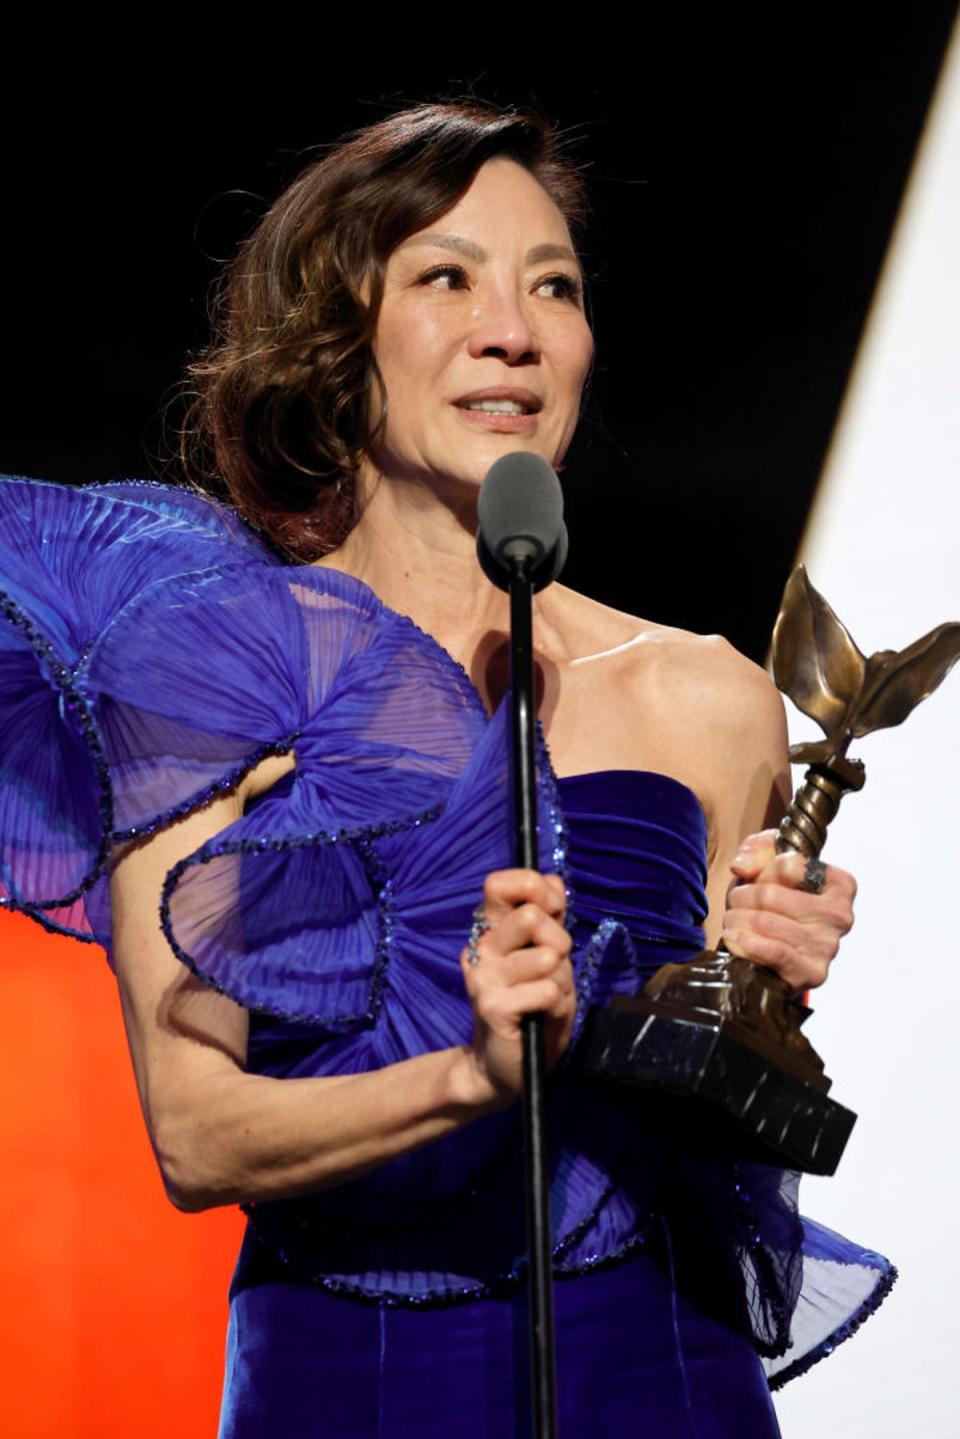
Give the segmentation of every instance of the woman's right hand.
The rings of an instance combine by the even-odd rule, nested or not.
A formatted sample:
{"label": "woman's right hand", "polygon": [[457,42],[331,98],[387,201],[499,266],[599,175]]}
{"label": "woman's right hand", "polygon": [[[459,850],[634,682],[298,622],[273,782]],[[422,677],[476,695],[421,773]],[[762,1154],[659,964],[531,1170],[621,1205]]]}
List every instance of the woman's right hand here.
{"label": "woman's right hand", "polygon": [[522,1092],[522,1019],[525,1014],[541,1012],[545,1015],[546,1068],[551,1068],[565,1051],[571,1036],[577,1005],[570,957],[571,937],[563,926],[565,895],[561,877],[518,868],[493,872],[487,876],[481,908],[490,926],[475,944],[476,962],[471,964],[467,947],[460,956],[467,992],[474,1010],[474,1037],[470,1056],[482,1086],[494,1104],[506,1104]]}

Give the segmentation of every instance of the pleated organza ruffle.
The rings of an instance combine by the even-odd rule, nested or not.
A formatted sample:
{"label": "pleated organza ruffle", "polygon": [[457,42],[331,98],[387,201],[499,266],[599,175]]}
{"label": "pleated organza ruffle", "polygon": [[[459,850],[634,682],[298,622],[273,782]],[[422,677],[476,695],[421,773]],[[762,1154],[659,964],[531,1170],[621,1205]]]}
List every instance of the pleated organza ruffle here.
{"label": "pleated organza ruffle", "polygon": [[[114,846],[155,831],[229,789],[266,754],[294,752],[296,771],[168,873],[157,919],[179,959],[251,1011],[250,1070],[280,1076],[356,1073],[469,1039],[472,1024],[457,960],[486,873],[511,863],[505,706],[490,719],[466,674],[438,644],[354,579],[325,567],[287,564],[227,506],[172,486],[136,481],[74,488],[25,479],[0,480],[0,783],[0,901],[52,928],[112,947],[107,867]],[[578,1079],[569,1054],[550,1081],[555,1267],[571,1275],[626,1256],[669,1214],[686,1278],[767,1356],[773,1384],[800,1372],[859,1323],[894,1281],[890,1262],[798,1218],[795,1175],[699,1159]],[[307,1283],[400,1304],[448,1303],[499,1291],[524,1273],[520,1132],[513,1112],[484,1119],[359,1181],[301,1200],[251,1206],[245,1254]],[[697,800],[678,782],[642,773],[616,783],[630,802],[620,809],[602,775],[557,783],[541,741],[538,792],[542,868],[563,871],[571,893],[579,1030],[591,1002],[636,988],[661,961],[693,955],[703,942],[705,826]],[[572,846],[563,804],[578,823]]]}

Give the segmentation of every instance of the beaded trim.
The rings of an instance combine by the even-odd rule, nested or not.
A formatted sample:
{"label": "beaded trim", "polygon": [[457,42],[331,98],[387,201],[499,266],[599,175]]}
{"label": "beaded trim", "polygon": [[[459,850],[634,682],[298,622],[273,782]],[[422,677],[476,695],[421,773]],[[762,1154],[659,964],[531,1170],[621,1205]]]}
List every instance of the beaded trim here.
{"label": "beaded trim", "polygon": [[768,1383],[770,1391],[777,1390],[793,1379],[800,1376],[829,1355],[842,1343],[852,1336],[869,1317],[877,1310],[889,1293],[899,1276],[896,1266],[890,1264],[888,1270],[882,1274],[870,1296],[864,1300],[852,1316],[804,1356],[769,1378]]}
{"label": "beaded trim", "polygon": [[608,1202],[614,1192],[612,1183],[608,1182],[602,1189],[594,1204],[588,1212],[569,1232],[554,1244],[552,1252],[555,1261],[559,1261],[587,1235],[595,1223],[601,1211]]}
{"label": "beaded trim", "polygon": [[[393,946],[395,918],[394,884],[376,848],[374,835],[367,833],[357,838],[354,846],[362,861],[372,893],[377,897],[378,933],[372,970],[369,1003],[366,1020],[371,1025],[376,1022],[382,1007]],[[436,806],[434,812],[427,811],[424,818],[435,819],[441,810]],[[415,821],[413,827],[417,827],[424,821],[422,817]]]}
{"label": "beaded trim", "polygon": [[[374,1303],[389,1308],[443,1308],[480,1299],[501,1297],[520,1285],[526,1277],[526,1258],[492,1280],[448,1288],[433,1287],[416,1294],[405,1294],[371,1289],[362,1285],[317,1272],[310,1272],[292,1262],[284,1250],[274,1247],[257,1232],[251,1215],[249,1222],[253,1240],[293,1271],[292,1282],[306,1282],[326,1292],[366,1303]],[[604,1267],[612,1267],[626,1258],[649,1239],[650,1228],[659,1218],[650,1214],[622,1244],[608,1254],[591,1257],[575,1267],[552,1269],[557,1279],[571,1279]],[[551,1251],[556,1259],[560,1246],[569,1247],[569,1240],[565,1239]]]}
{"label": "beaded trim", "polygon": [[[167,504],[171,511],[181,516],[188,512],[189,518],[213,534],[221,534],[242,542],[253,542],[262,549],[261,559],[272,558],[289,566],[289,557],[267,536],[242,515],[230,501],[186,485],[142,478],[117,479],[73,484],[24,476],[2,475],[0,479],[4,485],[17,485],[83,494],[93,491],[119,504],[135,504],[138,497],[121,493],[127,489],[154,491],[143,496],[143,503],[152,505]],[[230,533],[233,523],[239,528],[240,534]]]}
{"label": "beaded trim", "polygon": [[569,846],[569,833],[560,801],[558,784],[540,719],[535,719],[535,742],[539,789],[547,810],[550,829],[550,852],[556,871],[562,878],[568,906],[566,917],[568,929],[575,921],[570,906],[572,902],[571,878],[568,860]]}
{"label": "beaded trim", "polygon": [[[375,1023],[381,1007],[393,935],[393,892],[372,846],[375,839],[413,829],[438,818],[443,811],[443,805],[436,805],[415,815],[377,824],[283,837],[261,836],[255,839],[209,840],[192,854],[181,859],[168,871],[163,884],[159,909],[161,928],[176,956],[207,985],[238,1003],[282,1019],[319,1025],[338,1033]],[[365,865],[378,901],[380,938],[375,948],[367,1010],[359,1014],[331,1019],[314,1013],[300,1013],[260,1003],[253,1005],[206,971],[176,940],[170,909],[172,895],[182,875],[190,866],[204,864],[223,855],[334,846],[338,844],[354,845]]]}
{"label": "beaded trim", "polygon": [[625,942],[632,951],[633,946],[625,926],[620,922],[608,917],[601,920],[594,930],[587,944],[575,959],[575,980],[577,996],[577,1008],[569,1046],[561,1060],[561,1064],[570,1059],[580,1037],[586,1020],[596,972],[604,952],[615,934],[621,932]]}
{"label": "beaded trim", "polygon": [[[64,923],[50,919],[43,911],[28,904],[18,902],[6,896],[0,896],[0,909],[8,909],[12,912],[21,913],[38,924],[49,933],[72,938],[83,943],[100,944],[101,940],[93,933],[82,931]],[[50,906],[55,909],[60,906]]]}
{"label": "beaded trim", "polygon": [[[66,907],[78,899],[94,885],[106,862],[113,819],[113,807],[108,765],[91,703],[78,686],[73,670],[63,663],[52,643],[42,634],[19,604],[5,591],[0,590],[0,613],[24,634],[41,667],[41,673],[45,670],[52,688],[59,693],[61,719],[68,724],[67,710],[89,750],[97,786],[101,833],[98,849],[90,869],[79,885],[65,896],[49,900],[22,901],[11,897],[3,901],[5,906],[20,910],[36,919],[35,910]],[[64,930],[78,935],[76,931]]]}
{"label": "beaded trim", "polygon": [[247,772],[270,754],[285,754],[302,735],[303,731],[298,728],[282,739],[265,741],[230,769],[202,789],[194,792],[184,800],[158,814],[146,823],[114,831],[111,838],[115,844],[131,839],[144,839],[171,822],[188,814],[235,787]]}
{"label": "beaded trim", "polygon": [[[4,483],[9,482],[75,492],[109,492],[131,488],[151,490],[168,497],[174,506],[184,497],[189,501],[195,501],[194,511],[198,513],[203,502],[209,506],[212,520],[221,524],[211,524],[211,529],[222,527],[224,518],[236,521],[249,536],[259,542],[265,550],[282,560],[289,560],[285,553],[264,533],[243,516],[229,500],[187,485],[139,477],[86,482],[77,484],[46,480],[34,476],[2,476]],[[113,497],[122,504],[126,497],[116,493]]]}
{"label": "beaded trim", "polygon": [[608,1254],[592,1256],[584,1260],[578,1265],[564,1268],[560,1267],[554,1269],[554,1277],[561,1280],[573,1279],[600,1269],[614,1267],[629,1257],[639,1248],[649,1242],[650,1231],[659,1220],[659,1216],[650,1215],[634,1233]]}

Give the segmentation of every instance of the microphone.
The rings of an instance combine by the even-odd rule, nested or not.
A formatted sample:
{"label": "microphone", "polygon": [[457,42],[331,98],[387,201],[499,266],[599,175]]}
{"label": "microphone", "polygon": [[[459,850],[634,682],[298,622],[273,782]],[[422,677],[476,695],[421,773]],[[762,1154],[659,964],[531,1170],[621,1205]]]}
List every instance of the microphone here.
{"label": "microphone", "polygon": [[[504,455],[491,466],[482,483],[478,503],[477,553],[482,570],[495,585],[510,593],[510,673],[511,763],[515,864],[538,870],[537,772],[532,594],[557,578],[566,557],[567,541],[560,484],[552,467],[538,454],[522,451]],[[524,1153],[530,1295],[530,1337],[533,1383],[533,1433],[540,1439],[556,1436],[556,1401],[548,1149],[546,1139],[545,1050],[544,1014],[531,1012],[522,1020]]]}
{"label": "microphone", "polygon": [[503,456],[491,466],[482,483],[478,501],[477,553],[481,567],[488,578],[501,589],[507,590],[519,564],[526,560],[531,584],[534,591],[544,588],[558,577],[567,557],[568,539],[563,517],[563,497],[559,481],[553,468],[542,456],[526,451],[517,451]]}

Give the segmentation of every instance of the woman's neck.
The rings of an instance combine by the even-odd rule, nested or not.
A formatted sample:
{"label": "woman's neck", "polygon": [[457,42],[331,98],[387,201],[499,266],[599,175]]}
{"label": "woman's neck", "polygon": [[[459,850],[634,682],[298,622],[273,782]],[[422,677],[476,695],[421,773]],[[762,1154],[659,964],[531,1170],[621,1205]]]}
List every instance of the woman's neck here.
{"label": "woman's neck", "polygon": [[319,563],[346,572],[368,585],[386,606],[407,615],[460,659],[473,652],[481,637],[493,631],[506,632],[509,624],[509,598],[486,579],[477,562],[475,532],[475,489],[442,500],[427,486],[413,482],[392,482],[361,474],[358,478],[359,520],[342,545]]}

